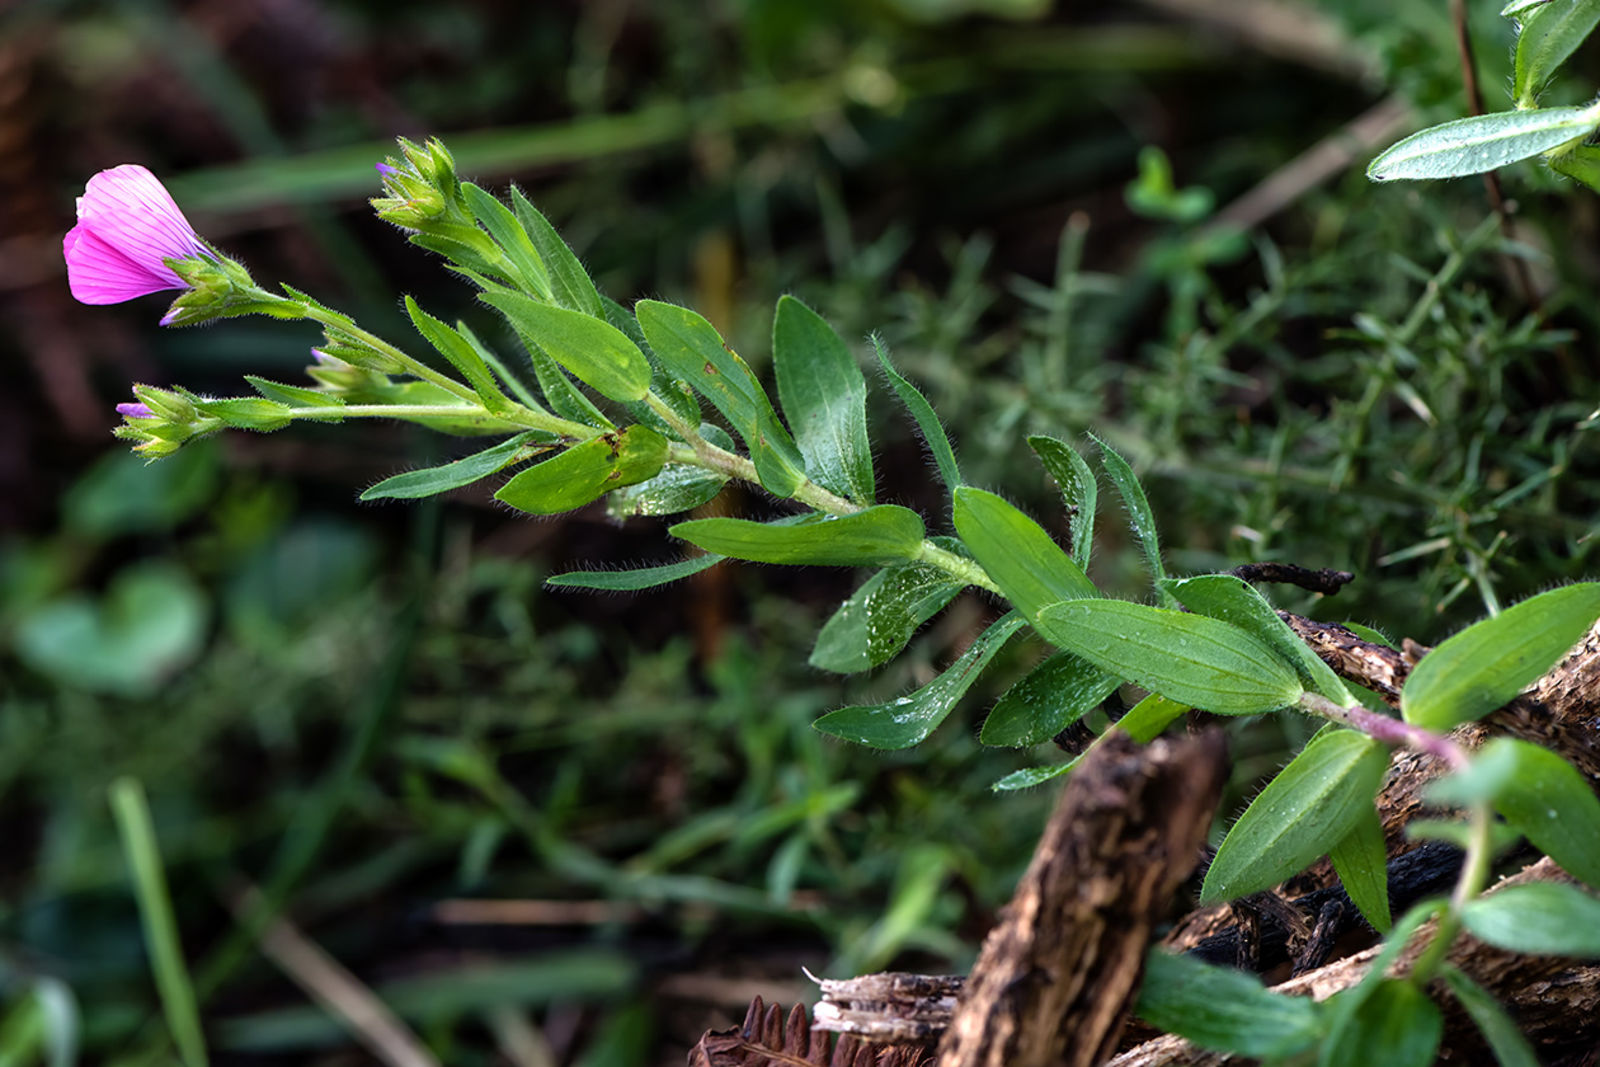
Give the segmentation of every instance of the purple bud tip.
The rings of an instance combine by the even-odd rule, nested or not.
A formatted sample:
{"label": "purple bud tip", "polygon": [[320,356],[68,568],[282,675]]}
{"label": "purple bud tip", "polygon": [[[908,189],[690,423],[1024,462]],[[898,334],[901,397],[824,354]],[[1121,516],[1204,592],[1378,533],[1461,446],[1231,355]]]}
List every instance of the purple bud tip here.
{"label": "purple bud tip", "polygon": [[382,162],[375,163],[375,168],[381,177],[386,179],[394,177],[398,172],[398,168]]}
{"label": "purple bud tip", "polygon": [[142,402],[129,402],[116,405],[116,411],[121,415],[127,418],[155,418],[156,416],[152,409]]}

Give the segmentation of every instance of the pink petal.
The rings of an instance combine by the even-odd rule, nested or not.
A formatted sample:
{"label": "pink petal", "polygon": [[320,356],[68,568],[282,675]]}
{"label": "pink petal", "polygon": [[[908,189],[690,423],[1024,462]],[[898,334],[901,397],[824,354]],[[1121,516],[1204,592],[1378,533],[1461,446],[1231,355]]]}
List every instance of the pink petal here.
{"label": "pink petal", "polygon": [[155,413],[142,401],[116,404],[116,411],[121,415],[128,418],[155,418]]}
{"label": "pink petal", "polygon": [[117,303],[162,290],[186,288],[186,283],[160,261],[152,268],[146,262],[134,259],[81,223],[66,234],[63,240],[63,253],[67,264],[69,287],[74,297],[85,304],[106,304]]}
{"label": "pink petal", "polygon": [[[104,298],[92,302],[113,302],[160,289],[185,287],[162,260],[205,254],[206,249],[170,195],[150,171],[139,165],[127,164],[99,172],[88,181],[84,195],[78,199],[78,225],[63,243],[72,280],[75,259],[84,256],[88,237],[98,238],[100,246],[88,251],[101,271],[81,286],[73,282],[74,296],[80,288]],[[104,254],[106,248],[120,255],[123,262],[120,271],[112,266],[113,260]],[[119,273],[123,276],[121,285],[114,280]],[[110,296],[124,290],[130,295]]]}

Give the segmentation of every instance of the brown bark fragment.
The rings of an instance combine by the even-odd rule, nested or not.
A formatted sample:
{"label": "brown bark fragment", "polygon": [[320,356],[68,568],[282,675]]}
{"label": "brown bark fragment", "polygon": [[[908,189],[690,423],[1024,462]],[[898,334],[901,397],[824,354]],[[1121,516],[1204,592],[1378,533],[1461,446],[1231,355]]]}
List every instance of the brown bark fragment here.
{"label": "brown bark fragment", "polygon": [[1224,744],[1219,731],[1142,747],[1119,735],[1105,740],[1071,777],[1011,903],[987,939],[939,1048],[938,1067],[1085,1067],[1102,1062],[1114,1052],[1139,981],[1153,925],[1170,907],[1174,894],[1196,864],[1227,771]]}

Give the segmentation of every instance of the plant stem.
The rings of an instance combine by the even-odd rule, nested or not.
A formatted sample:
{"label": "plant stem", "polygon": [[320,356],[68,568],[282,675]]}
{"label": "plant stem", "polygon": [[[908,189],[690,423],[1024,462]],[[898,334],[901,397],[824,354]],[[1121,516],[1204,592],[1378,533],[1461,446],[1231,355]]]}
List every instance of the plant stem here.
{"label": "plant stem", "polygon": [[1468,753],[1449,738],[1359,706],[1342,706],[1317,693],[1304,692],[1298,703],[1303,710],[1349,727],[1381,741],[1431,755],[1441,760],[1454,771],[1463,770],[1469,761]]}

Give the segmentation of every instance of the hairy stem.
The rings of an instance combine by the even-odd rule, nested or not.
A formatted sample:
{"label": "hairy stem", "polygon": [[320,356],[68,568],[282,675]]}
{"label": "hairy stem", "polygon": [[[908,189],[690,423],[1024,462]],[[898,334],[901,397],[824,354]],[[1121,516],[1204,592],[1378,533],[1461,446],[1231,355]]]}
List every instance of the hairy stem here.
{"label": "hairy stem", "polygon": [[1298,703],[1303,710],[1349,727],[1383,742],[1431,755],[1441,760],[1454,771],[1462,770],[1469,761],[1467,752],[1449,738],[1359,706],[1343,706],[1317,693],[1305,692]]}

